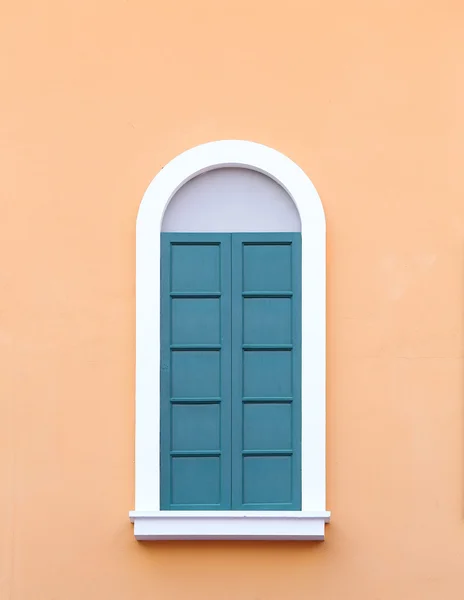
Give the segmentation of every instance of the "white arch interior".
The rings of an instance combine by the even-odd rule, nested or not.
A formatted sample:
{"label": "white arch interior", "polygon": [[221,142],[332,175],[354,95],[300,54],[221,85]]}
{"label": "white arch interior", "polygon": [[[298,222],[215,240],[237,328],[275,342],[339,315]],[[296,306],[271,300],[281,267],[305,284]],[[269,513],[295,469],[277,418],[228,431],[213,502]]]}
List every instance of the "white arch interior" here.
{"label": "white arch interior", "polygon": [[269,177],[251,169],[226,167],[205,172],[191,179],[178,190],[169,203],[164,214],[161,230],[165,232],[301,232],[301,222],[297,208],[288,194],[279,184]]}

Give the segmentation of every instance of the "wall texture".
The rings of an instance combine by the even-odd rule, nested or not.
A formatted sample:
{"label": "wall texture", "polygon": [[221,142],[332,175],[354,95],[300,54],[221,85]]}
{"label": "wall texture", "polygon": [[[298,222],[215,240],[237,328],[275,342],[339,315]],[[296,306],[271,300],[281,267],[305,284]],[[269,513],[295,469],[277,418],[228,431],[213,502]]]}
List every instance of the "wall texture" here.
{"label": "wall texture", "polygon": [[[463,351],[464,271],[464,42],[464,6],[460,0],[293,0],[283,3],[262,0],[150,2],[146,0],[44,0],[4,0],[0,8],[0,212],[0,598],[7,600],[181,600],[287,600],[351,598],[355,600],[461,600],[464,586],[464,360]],[[136,213],[145,188],[163,164],[190,146],[221,138],[248,139],[270,145],[291,157],[310,175],[325,205],[328,227],[328,507],[334,512],[325,543],[135,543],[126,513],[133,507],[134,417],[134,258]]]}

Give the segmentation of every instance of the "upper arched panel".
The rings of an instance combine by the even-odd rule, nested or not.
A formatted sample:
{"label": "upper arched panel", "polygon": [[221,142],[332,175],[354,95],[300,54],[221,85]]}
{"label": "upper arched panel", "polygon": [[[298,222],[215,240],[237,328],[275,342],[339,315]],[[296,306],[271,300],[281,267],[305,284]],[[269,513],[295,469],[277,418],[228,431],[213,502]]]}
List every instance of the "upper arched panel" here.
{"label": "upper arched panel", "polygon": [[295,232],[301,231],[300,219],[295,204],[283,188],[268,176],[248,168],[234,168],[228,167],[208,171],[191,179],[177,191],[167,206],[162,223],[162,231],[167,232]]}
{"label": "upper arched panel", "polygon": [[152,181],[143,198],[139,211],[137,222],[137,230],[146,229],[152,233],[161,231],[164,213],[175,194],[192,179],[206,172],[227,167],[245,168],[262,174],[274,180],[289,196],[293,201],[299,214],[302,233],[313,239],[325,239],[325,220],[323,208],[316,190],[310,180],[300,167],[287,157],[279,152],[266,146],[252,142],[236,140],[224,140],[204,144],[183,152],[167,164]]}

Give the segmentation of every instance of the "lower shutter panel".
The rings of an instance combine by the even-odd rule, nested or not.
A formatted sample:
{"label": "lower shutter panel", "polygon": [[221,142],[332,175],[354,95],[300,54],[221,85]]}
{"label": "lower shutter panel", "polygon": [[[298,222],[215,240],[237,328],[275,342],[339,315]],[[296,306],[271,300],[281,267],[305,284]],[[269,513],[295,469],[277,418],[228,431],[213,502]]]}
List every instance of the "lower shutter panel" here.
{"label": "lower shutter panel", "polygon": [[231,381],[230,234],[191,234],[163,233],[161,244],[161,510],[230,510],[231,485],[230,426]]}
{"label": "lower shutter panel", "polygon": [[297,233],[232,234],[232,504],[232,509],[253,510],[301,510],[301,259],[301,235]]}

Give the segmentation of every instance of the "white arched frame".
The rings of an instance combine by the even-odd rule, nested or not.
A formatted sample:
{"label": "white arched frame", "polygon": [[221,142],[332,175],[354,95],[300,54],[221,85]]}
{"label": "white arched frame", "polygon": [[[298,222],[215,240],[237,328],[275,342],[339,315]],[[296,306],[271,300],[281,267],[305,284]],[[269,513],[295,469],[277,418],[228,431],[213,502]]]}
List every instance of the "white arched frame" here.
{"label": "white arched frame", "polygon": [[[326,236],[324,211],[315,187],[300,167],[278,151],[257,143],[234,140],[207,143],[190,149],[173,159],[152,180],[142,200],[137,219],[136,242],[136,472],[135,509],[129,513],[138,539],[324,539],[324,523],[328,522],[330,515],[325,506],[325,438],[326,420],[325,416],[326,262]],[[201,173],[223,167],[237,167],[255,170],[271,178],[283,187],[295,204],[301,219],[302,245],[302,510],[285,512],[193,511],[160,511],[160,391],[160,233],[164,213],[170,201],[181,186]]]}

